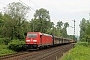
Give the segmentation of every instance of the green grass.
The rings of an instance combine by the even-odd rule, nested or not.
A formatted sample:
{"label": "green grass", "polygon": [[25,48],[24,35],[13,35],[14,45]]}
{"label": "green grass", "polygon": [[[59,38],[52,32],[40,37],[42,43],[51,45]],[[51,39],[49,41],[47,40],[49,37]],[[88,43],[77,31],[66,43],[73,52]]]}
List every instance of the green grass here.
{"label": "green grass", "polygon": [[[25,44],[24,40],[20,41],[22,40],[12,40],[8,45],[2,44],[0,42],[0,56],[3,56],[4,55],[16,53],[15,49],[18,50],[19,50],[19,48],[23,46],[23,44]],[[8,48],[11,47],[13,49]],[[1,40],[3,41],[2,38]],[[20,50],[20,51],[21,51],[22,50]]]}
{"label": "green grass", "polygon": [[[90,60],[90,47],[89,47],[85,45],[86,46],[83,45],[84,43],[77,43],[74,49],[73,49],[67,54],[66,55],[62,60]],[[87,43],[85,43],[85,44],[86,44]]]}
{"label": "green grass", "polygon": [[0,56],[10,54],[15,53],[15,51],[9,50],[7,47],[7,45],[0,45]]}

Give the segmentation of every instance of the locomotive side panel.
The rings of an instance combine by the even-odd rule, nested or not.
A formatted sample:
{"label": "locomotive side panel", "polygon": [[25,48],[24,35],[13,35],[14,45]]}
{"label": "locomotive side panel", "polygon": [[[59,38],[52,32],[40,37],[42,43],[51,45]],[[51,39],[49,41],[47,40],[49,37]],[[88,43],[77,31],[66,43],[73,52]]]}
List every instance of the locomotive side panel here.
{"label": "locomotive side panel", "polygon": [[52,36],[50,35],[46,35],[42,34],[42,45],[52,45],[53,43]]}

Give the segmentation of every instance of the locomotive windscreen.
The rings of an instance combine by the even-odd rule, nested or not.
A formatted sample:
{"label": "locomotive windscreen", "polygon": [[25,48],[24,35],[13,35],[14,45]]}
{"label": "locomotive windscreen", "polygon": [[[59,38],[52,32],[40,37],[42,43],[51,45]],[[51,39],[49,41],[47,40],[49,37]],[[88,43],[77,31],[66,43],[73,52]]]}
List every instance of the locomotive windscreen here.
{"label": "locomotive windscreen", "polygon": [[37,34],[27,34],[27,37],[30,38],[36,38],[37,36]]}

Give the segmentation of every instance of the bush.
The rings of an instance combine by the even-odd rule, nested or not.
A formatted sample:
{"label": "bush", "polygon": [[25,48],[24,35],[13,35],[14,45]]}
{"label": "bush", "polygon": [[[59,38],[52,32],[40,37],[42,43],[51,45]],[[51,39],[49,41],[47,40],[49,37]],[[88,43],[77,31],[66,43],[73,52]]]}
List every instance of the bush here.
{"label": "bush", "polygon": [[0,45],[0,56],[10,54],[16,53],[16,52],[8,49],[7,46],[9,45]]}
{"label": "bush", "polygon": [[81,46],[79,45],[83,46],[88,47],[88,42],[79,42],[74,46],[79,46],[77,45]]}
{"label": "bush", "polygon": [[11,42],[11,39],[9,38],[0,38],[0,44],[2,44],[9,45],[7,44]]}
{"label": "bush", "polygon": [[22,51],[26,48],[24,46],[25,42],[24,41],[16,40],[12,40],[12,42],[8,44],[8,48],[15,51]]}
{"label": "bush", "polygon": [[90,46],[90,39],[87,40],[87,41]]}
{"label": "bush", "polygon": [[86,42],[86,38],[83,38],[79,41],[83,42]]}

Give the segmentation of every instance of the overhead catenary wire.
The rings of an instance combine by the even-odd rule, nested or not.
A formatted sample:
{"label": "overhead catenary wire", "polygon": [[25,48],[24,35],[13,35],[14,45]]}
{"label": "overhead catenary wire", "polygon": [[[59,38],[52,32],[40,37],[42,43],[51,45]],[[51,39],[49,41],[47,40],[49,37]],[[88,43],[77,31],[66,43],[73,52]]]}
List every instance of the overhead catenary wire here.
{"label": "overhead catenary wire", "polygon": [[2,4],[6,6],[7,6],[7,5],[1,2],[0,3]]}
{"label": "overhead catenary wire", "polygon": [[40,8],[40,6],[39,6],[34,2],[30,0],[28,1],[30,1],[38,7]]}
{"label": "overhead catenary wire", "polygon": [[34,9],[25,3],[20,0],[18,0],[30,8],[34,11],[36,11]]}

